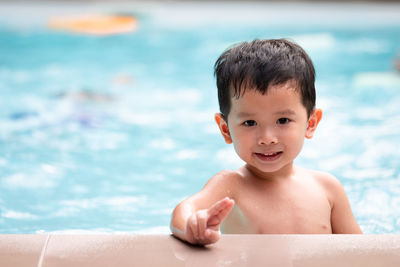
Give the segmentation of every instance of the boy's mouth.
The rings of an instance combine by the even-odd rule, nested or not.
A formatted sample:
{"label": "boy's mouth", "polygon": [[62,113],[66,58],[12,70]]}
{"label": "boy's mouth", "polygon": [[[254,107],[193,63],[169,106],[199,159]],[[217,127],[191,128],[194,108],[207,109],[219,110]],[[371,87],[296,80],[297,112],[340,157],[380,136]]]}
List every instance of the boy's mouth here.
{"label": "boy's mouth", "polygon": [[281,156],[283,152],[281,151],[277,152],[267,153],[255,153],[256,156],[260,159],[264,161],[272,161],[277,159]]}

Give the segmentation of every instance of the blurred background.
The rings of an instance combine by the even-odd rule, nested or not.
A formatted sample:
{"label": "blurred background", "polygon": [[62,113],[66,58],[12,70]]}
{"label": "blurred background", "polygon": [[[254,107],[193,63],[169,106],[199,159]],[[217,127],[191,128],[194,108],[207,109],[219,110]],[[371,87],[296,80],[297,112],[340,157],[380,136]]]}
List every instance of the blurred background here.
{"label": "blurred background", "polygon": [[341,180],[350,199],[354,213],[363,231],[370,234],[400,233],[400,77],[399,73],[400,5],[397,1],[279,1],[0,1],[0,233],[93,232],[168,233],[170,214],[177,203],[199,190],[212,175],[223,169],[235,169],[243,164],[230,146],[225,144],[212,118],[218,107],[213,65],[220,54],[234,43],[266,38],[289,38],[304,47],[313,60],[317,73],[317,105],[324,110],[324,117],[314,138],[307,141],[296,163],[303,167],[330,172]]}

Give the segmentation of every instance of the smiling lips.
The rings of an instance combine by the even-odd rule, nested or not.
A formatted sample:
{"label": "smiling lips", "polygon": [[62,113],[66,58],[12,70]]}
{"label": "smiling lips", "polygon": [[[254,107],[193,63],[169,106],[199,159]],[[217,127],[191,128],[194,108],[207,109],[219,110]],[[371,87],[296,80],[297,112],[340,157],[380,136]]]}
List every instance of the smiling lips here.
{"label": "smiling lips", "polygon": [[283,152],[281,150],[280,152],[264,153],[255,153],[256,156],[263,161],[273,161],[277,159],[281,156]]}

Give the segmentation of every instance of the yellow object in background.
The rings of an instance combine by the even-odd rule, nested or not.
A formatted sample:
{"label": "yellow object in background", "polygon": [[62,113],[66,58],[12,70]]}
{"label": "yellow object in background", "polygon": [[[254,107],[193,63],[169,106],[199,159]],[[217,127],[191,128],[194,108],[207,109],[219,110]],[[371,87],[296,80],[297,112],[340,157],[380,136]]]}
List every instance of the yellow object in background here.
{"label": "yellow object in background", "polygon": [[134,16],[105,15],[82,15],[80,16],[75,16],[61,17],[51,18],[49,22],[49,27],[53,29],[57,29],[81,33],[87,34],[100,35],[105,35],[121,33],[130,32],[134,32],[137,28],[137,20]]}

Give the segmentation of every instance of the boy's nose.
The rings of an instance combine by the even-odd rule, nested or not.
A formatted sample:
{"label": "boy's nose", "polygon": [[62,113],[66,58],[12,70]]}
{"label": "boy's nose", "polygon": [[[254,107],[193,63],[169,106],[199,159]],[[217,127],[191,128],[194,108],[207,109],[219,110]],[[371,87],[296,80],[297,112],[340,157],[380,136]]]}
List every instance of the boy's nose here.
{"label": "boy's nose", "polygon": [[258,139],[258,144],[261,145],[266,145],[275,144],[279,141],[278,140],[275,134],[271,131],[264,130],[260,135]]}

